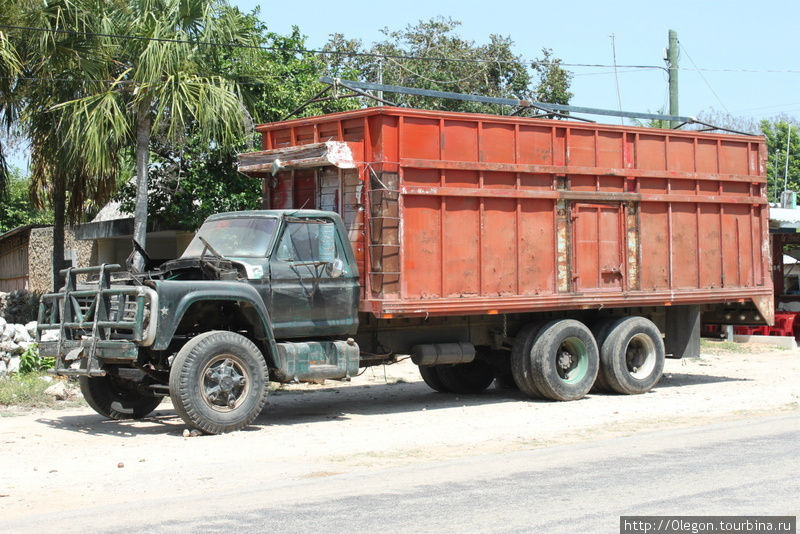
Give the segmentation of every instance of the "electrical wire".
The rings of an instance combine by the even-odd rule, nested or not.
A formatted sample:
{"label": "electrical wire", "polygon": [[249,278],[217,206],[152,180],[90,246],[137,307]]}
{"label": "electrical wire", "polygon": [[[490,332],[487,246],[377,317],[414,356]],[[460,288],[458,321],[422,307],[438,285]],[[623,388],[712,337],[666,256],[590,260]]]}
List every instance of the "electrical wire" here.
{"label": "electrical wire", "polygon": [[[383,54],[371,52],[349,52],[334,50],[296,48],[238,43],[224,43],[183,39],[159,38],[129,35],[35,27],[0,24],[0,29],[9,29],[84,36],[170,43],[220,47],[249,49],[269,51],[301,53],[323,55],[335,55],[355,57],[364,57],[406,60],[416,60],[478,64],[487,63],[515,64],[520,62],[542,65],[549,65],[553,62],[546,61],[521,59],[517,61],[494,59],[415,56],[396,54]],[[613,65],[577,63],[566,63],[560,62],[560,66],[587,68],[613,68]],[[664,67],[651,65],[619,65],[620,68],[639,69],[664,69]]]}
{"label": "electrical wire", "polygon": [[456,80],[437,80],[431,79],[402,65],[400,62],[393,58],[386,58],[391,62],[398,66],[402,70],[403,70],[414,76],[431,83],[439,83],[449,85],[457,85],[472,79],[485,72],[487,67],[485,66],[479,70],[475,71],[472,75]]}
{"label": "electrical wire", "polygon": [[[73,35],[159,42],[205,46],[250,49],[280,52],[291,52],[304,54],[333,55],[357,57],[388,58],[403,60],[415,60],[479,64],[486,63],[514,64],[520,62],[539,65],[549,65],[553,62],[538,60],[530,60],[522,58],[518,61],[494,59],[417,56],[397,54],[384,54],[372,52],[351,52],[336,50],[313,49],[262,45],[251,45],[240,43],[222,43],[218,42],[148,37],[130,35],[45,28],[0,24],[0,29],[21,30]],[[764,69],[742,68],[680,68],[677,70],[712,72],[765,73],[800,74],[800,69]],[[576,68],[602,68],[613,69],[615,65],[592,63],[573,63],[559,62],[560,66]],[[657,65],[617,65],[617,68],[624,69],[658,70],[667,71],[665,67]]]}
{"label": "electrical wire", "polygon": [[697,66],[683,45],[679,40],[679,45],[681,50],[685,53],[687,57],[695,68],[695,70],[700,76],[719,103],[727,113],[731,113],[730,112],[706,78]]}

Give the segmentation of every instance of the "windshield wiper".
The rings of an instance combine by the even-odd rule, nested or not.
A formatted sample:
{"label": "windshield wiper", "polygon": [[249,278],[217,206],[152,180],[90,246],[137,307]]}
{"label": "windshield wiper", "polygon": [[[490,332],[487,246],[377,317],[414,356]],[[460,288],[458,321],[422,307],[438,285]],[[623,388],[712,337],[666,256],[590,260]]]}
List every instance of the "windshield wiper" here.
{"label": "windshield wiper", "polygon": [[202,251],[200,257],[203,261],[206,251],[209,251],[220,260],[226,260],[226,258],[220,253],[202,236],[198,236],[198,239],[203,243],[204,247]]}

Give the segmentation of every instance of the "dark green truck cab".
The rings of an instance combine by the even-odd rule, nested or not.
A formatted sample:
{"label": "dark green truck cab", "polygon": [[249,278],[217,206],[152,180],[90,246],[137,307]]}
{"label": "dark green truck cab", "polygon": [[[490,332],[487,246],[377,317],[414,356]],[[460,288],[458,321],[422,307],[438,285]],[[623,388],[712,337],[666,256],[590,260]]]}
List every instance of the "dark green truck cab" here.
{"label": "dark green truck cab", "polygon": [[[347,379],[359,369],[359,347],[353,339],[358,329],[359,275],[356,260],[339,214],[313,210],[270,210],[218,214],[208,218],[182,256],[145,273],[132,273],[115,264],[65,270],[66,286],[59,292],[42,296],[38,324],[41,355],[56,357],[55,374],[78,376],[87,402],[99,413],[112,418],[143,417],[150,413],[168,393],[177,411],[189,425],[214,434],[244,427],[257,416],[266,401],[268,380],[283,382],[314,379]],[[45,334],[57,330],[59,337]]]}

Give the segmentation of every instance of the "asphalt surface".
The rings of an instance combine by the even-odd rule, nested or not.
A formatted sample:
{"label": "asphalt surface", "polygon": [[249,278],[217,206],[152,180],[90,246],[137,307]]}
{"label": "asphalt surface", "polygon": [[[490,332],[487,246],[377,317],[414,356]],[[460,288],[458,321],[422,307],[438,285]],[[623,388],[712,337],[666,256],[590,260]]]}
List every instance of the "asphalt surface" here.
{"label": "asphalt surface", "polygon": [[[203,494],[174,500],[143,482],[140,502],[120,508],[109,503],[55,516],[44,515],[17,523],[0,524],[0,530],[42,530],[108,532],[348,532],[531,532],[544,533],[619,532],[620,515],[798,515],[800,511],[800,417],[795,414],[750,418],[683,429],[652,432],[621,438],[490,455],[466,456],[461,459],[419,463],[391,469],[369,468],[342,474],[320,472],[304,479],[282,480],[271,477],[268,459],[239,458],[252,464],[252,473],[236,493],[216,493],[213,488],[204,488]],[[220,451],[235,460],[235,451]]]}

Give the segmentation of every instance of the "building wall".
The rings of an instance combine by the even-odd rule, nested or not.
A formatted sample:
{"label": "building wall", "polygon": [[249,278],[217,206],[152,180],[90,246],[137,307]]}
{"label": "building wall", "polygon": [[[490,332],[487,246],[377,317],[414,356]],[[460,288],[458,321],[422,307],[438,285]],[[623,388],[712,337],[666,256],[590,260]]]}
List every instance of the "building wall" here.
{"label": "building wall", "polygon": [[[180,231],[165,231],[148,234],[146,241],[146,250],[151,259],[158,262],[176,258],[181,255],[193,237],[195,233]],[[95,248],[94,265],[103,263],[124,265],[126,259],[132,251],[132,245],[130,236],[125,237],[105,238],[85,242],[96,243]]]}
{"label": "building wall", "polygon": [[[52,267],[53,227],[49,227],[31,230],[28,252],[29,290],[33,292],[49,292],[52,288]],[[93,257],[93,242],[76,240],[72,228],[66,228],[64,245],[65,255],[65,260],[72,260],[72,265],[82,267],[91,265]]]}

